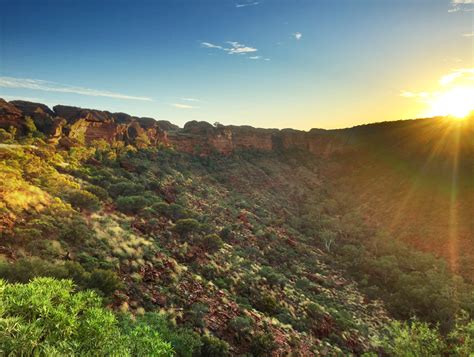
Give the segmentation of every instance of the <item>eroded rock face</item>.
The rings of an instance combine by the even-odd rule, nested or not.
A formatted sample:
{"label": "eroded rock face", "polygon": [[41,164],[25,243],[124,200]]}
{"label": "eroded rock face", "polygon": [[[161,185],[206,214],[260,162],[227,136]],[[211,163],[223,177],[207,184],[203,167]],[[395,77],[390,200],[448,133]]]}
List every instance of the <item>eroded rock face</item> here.
{"label": "eroded rock face", "polygon": [[215,153],[227,155],[240,150],[254,150],[267,151],[301,149],[317,155],[324,156],[343,148],[344,144],[335,135],[330,135],[327,131],[314,129],[308,132],[289,129],[280,130],[276,129],[261,129],[248,126],[226,126],[220,125],[214,126],[206,122],[191,121],[185,124],[182,129],[167,121],[157,121],[152,118],[143,118],[135,117],[125,113],[119,113],[59,105],[55,106],[52,110],[43,104],[20,101],[13,101],[9,103],[0,98],[0,127],[5,128],[12,126],[16,127],[20,135],[24,133],[25,117],[31,117],[38,129],[45,134],[51,143],[58,143],[67,147],[103,140],[109,143],[121,142],[126,145],[141,147],[164,145],[170,145],[183,152],[204,156]]}
{"label": "eroded rock face", "polygon": [[67,123],[66,135],[71,139],[90,143],[94,141],[103,140],[109,143],[122,141],[126,144],[136,145],[138,147],[145,147],[151,145],[155,146],[161,143],[167,145],[168,139],[165,131],[160,127],[160,123],[151,118],[137,118],[124,113],[111,113],[107,111],[101,111],[65,106],[54,106],[54,111],[57,115],[65,119]]}
{"label": "eroded rock face", "polygon": [[23,130],[23,116],[21,111],[13,105],[4,100],[0,98],[0,128],[7,130],[11,127],[15,128],[21,133]]}

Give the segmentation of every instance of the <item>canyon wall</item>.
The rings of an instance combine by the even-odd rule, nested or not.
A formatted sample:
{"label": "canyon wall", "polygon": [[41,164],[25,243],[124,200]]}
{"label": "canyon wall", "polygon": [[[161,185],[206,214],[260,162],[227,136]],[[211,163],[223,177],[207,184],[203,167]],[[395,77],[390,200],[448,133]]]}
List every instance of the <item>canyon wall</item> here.
{"label": "canyon wall", "polygon": [[27,135],[31,128],[31,120],[35,124],[36,128],[46,136],[47,140],[51,143],[69,147],[84,143],[88,144],[102,140],[111,144],[120,143],[142,147],[162,145],[174,147],[178,151],[204,156],[213,153],[218,153],[226,155],[241,150],[254,150],[267,151],[301,149],[317,155],[327,155],[335,151],[342,150],[344,146],[343,142],[329,131],[314,129],[308,132],[289,129],[280,130],[276,129],[260,129],[247,126],[230,126],[218,125],[214,126],[206,122],[190,121],[181,128],[166,121],[158,121],[152,118],[141,118],[122,113],[117,113],[59,105],[50,109],[44,104],[21,101],[6,101],[0,98],[0,128],[7,130],[15,129],[17,135]]}

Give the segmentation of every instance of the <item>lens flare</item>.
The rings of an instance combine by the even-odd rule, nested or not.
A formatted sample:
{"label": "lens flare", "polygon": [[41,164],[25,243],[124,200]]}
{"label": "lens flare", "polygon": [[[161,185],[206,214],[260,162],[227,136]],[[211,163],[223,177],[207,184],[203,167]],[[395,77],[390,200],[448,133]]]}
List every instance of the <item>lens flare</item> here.
{"label": "lens flare", "polygon": [[427,116],[451,116],[457,119],[464,119],[474,108],[474,87],[468,86],[464,87],[455,87],[445,92],[439,93],[427,101],[430,106]]}

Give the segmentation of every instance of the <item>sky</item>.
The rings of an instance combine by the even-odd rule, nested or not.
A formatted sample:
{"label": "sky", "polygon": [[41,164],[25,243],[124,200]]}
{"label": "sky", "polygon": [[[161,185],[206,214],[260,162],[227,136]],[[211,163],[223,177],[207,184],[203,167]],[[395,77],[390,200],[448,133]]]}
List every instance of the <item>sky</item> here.
{"label": "sky", "polygon": [[474,0],[159,0],[80,0],[0,0],[0,96],[6,100],[21,99],[45,103],[50,106],[62,104],[120,112],[170,121],[181,126],[187,121],[194,120],[269,128],[342,128],[367,123],[420,117],[445,113],[454,102],[465,108],[468,101],[474,102]]}

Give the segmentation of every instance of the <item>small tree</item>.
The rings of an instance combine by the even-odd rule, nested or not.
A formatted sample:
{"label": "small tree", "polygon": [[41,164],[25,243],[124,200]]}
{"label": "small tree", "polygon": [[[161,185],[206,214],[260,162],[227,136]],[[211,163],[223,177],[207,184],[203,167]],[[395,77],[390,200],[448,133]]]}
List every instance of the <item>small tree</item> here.
{"label": "small tree", "polygon": [[332,245],[335,243],[337,236],[338,235],[334,232],[329,230],[323,230],[320,235],[320,236],[323,241],[325,248],[327,252],[330,252],[331,250]]}

